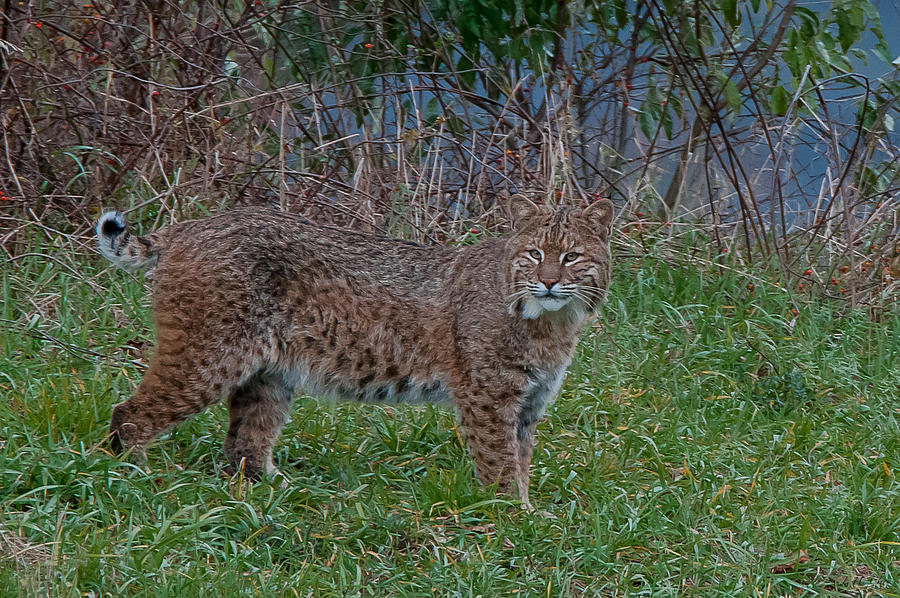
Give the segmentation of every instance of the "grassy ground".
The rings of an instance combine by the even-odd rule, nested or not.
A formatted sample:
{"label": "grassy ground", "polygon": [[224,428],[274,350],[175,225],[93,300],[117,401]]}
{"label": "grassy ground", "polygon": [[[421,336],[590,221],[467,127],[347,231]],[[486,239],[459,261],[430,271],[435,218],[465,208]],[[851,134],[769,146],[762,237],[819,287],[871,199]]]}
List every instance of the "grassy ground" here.
{"label": "grassy ground", "polygon": [[893,315],[873,323],[867,314],[812,300],[792,305],[783,291],[758,281],[752,294],[745,278],[701,268],[672,267],[653,257],[619,262],[610,300],[594,328],[586,332],[560,398],[539,428],[531,498],[542,514],[528,514],[476,484],[452,413],[435,408],[376,408],[299,399],[277,449],[276,462],[290,478],[290,489],[236,483],[223,474],[224,409],[219,405],[174,430],[151,447],[147,471],[109,455],[103,442],[112,404],[127,396],[140,377],[140,354],[151,335],[141,279],[111,271],[87,252],[33,246],[33,254],[0,266],[0,595],[103,596],[900,596],[900,404],[896,399],[900,373],[900,319]]}

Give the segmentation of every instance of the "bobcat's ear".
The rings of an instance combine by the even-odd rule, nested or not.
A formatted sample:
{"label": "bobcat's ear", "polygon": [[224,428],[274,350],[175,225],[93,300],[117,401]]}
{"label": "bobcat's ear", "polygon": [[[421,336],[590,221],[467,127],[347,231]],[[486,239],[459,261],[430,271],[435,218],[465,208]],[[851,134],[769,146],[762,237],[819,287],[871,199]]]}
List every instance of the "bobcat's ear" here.
{"label": "bobcat's ear", "polygon": [[613,202],[608,199],[604,198],[596,200],[592,203],[582,212],[582,216],[589,222],[591,226],[602,231],[604,236],[608,236],[611,226],[614,210]]}
{"label": "bobcat's ear", "polygon": [[536,216],[541,212],[541,207],[533,202],[523,194],[514,194],[507,199],[507,211],[514,228],[520,228],[523,223]]}

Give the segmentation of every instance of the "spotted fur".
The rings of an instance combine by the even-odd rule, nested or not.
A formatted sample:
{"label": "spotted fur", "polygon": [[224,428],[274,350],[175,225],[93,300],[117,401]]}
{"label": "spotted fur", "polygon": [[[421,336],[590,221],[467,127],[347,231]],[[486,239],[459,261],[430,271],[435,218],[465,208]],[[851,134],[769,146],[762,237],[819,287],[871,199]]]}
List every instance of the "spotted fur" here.
{"label": "spotted fur", "polygon": [[101,252],[120,267],[154,267],[153,304],[158,346],[143,380],[132,397],[114,408],[110,429],[114,448],[142,450],[159,433],[227,396],[230,418],[224,450],[231,465],[254,477],[275,471],[271,453],[296,391],[374,403],[429,402],[452,404],[457,409],[480,480],[507,488],[514,479],[523,503],[528,506],[528,476],[536,425],[557,393],[583,324],[596,312],[610,280],[609,231],[613,205],[605,199],[586,209],[538,207],[518,197],[513,235],[463,248],[429,247],[311,223],[293,215],[265,209],[237,209],[215,216],[174,225],[144,238],[128,234],[121,214],[106,214],[96,226]]}

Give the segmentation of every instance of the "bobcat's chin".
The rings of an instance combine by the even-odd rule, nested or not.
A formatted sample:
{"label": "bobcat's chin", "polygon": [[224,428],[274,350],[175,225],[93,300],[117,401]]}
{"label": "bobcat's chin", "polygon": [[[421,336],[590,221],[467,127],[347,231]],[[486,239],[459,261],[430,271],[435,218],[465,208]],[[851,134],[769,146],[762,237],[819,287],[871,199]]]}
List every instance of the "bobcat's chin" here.
{"label": "bobcat's chin", "polygon": [[524,319],[535,319],[547,312],[556,312],[561,310],[572,303],[571,298],[547,297],[529,297],[522,303],[521,317]]}

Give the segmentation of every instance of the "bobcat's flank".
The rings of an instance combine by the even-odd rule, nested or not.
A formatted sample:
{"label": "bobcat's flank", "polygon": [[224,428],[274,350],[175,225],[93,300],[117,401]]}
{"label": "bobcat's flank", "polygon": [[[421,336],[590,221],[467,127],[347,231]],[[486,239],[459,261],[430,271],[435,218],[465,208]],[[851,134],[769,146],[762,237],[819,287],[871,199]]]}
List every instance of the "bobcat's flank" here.
{"label": "bobcat's flank", "polygon": [[610,276],[609,238],[613,207],[609,200],[598,200],[585,209],[539,207],[520,196],[513,198],[514,230],[511,236],[461,248],[432,247],[311,223],[297,216],[268,209],[237,209],[203,219],[176,224],[142,237],[127,233],[122,213],[104,213],[96,227],[100,252],[118,266],[131,270],[153,267],[153,305],[158,347],[134,396],[114,407],[109,430],[115,450],[141,450],[159,433],[227,396],[230,418],[224,449],[231,466],[254,478],[277,471],[272,462],[272,448],[288,415],[294,390],[373,403],[444,402],[456,406],[480,480],[506,489],[514,478],[523,505],[529,509],[529,473],[536,425],[559,389],[582,328],[604,299]]}

